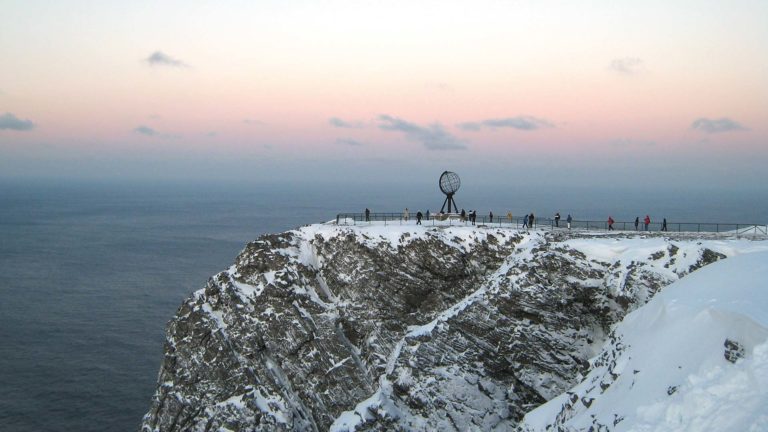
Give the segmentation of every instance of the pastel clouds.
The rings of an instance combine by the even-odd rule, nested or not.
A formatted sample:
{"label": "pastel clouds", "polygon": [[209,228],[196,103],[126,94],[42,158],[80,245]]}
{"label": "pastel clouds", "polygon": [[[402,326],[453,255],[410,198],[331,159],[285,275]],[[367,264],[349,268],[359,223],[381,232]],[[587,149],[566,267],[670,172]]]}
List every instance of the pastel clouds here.
{"label": "pastel clouds", "polygon": [[156,138],[161,138],[165,139],[170,138],[179,138],[179,135],[169,134],[162,133],[151,127],[143,125],[141,125],[133,129],[135,133],[149,137]]}
{"label": "pastel clouds", "polygon": [[36,125],[31,121],[17,118],[14,114],[8,112],[1,116],[0,117],[0,130],[4,130],[27,131],[33,129]]}
{"label": "pastel clouds", "polygon": [[711,134],[714,133],[718,133],[736,131],[746,131],[748,129],[739,123],[729,118],[710,119],[701,117],[697,119],[691,124],[691,128],[703,132]]}
{"label": "pastel clouds", "polygon": [[181,68],[189,67],[186,63],[178,59],[172,57],[160,51],[156,51],[153,53],[144,60],[146,62],[151,66],[165,66]]}
{"label": "pastel clouds", "polygon": [[466,143],[450,133],[440,124],[436,123],[426,126],[422,126],[399,118],[386,115],[381,115],[378,117],[380,130],[399,132],[403,133],[409,140],[418,142],[424,146],[427,150],[462,150],[467,148]]}
{"label": "pastel clouds", "polygon": [[364,145],[365,144],[360,141],[356,140],[347,138],[337,138],[336,141],[337,144],[354,147],[359,147]]}
{"label": "pastel clouds", "polygon": [[141,125],[135,128],[133,131],[140,134],[148,136],[155,136],[159,135],[156,130],[150,127]]}
{"label": "pastel clouds", "polygon": [[357,121],[348,121],[341,119],[337,117],[333,117],[329,119],[329,125],[339,128],[359,129],[364,127],[364,123]]}
{"label": "pastel clouds", "polygon": [[640,58],[632,57],[625,57],[623,58],[617,58],[612,60],[608,68],[621,74],[628,75],[634,75],[640,71],[643,63]]}
{"label": "pastel clouds", "polygon": [[518,116],[516,117],[489,119],[478,122],[467,122],[458,124],[457,127],[466,131],[478,131],[484,128],[489,128],[493,129],[502,128],[510,128],[527,131],[554,127],[554,125],[547,120],[531,116]]}

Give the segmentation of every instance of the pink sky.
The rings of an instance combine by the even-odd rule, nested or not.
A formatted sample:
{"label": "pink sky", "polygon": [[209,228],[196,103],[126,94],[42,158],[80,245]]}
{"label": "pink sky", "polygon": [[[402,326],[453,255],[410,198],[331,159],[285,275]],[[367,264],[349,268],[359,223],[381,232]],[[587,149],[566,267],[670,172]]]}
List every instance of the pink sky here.
{"label": "pink sky", "polygon": [[[619,2],[586,5],[563,1],[479,2],[269,2],[245,6],[236,2],[131,2],[69,2],[65,5],[34,1],[10,1],[0,21],[0,176],[52,174],[49,167],[98,160],[105,163],[154,158],[253,162],[267,171],[275,163],[300,170],[297,160],[313,160],[333,166],[348,164],[375,170],[375,160],[383,159],[381,170],[397,163],[431,168],[446,163],[480,165],[488,161],[513,161],[521,152],[544,163],[550,157],[563,166],[579,163],[583,172],[592,171],[585,153],[612,160],[639,159],[650,171],[661,165],[653,153],[681,160],[695,152],[697,169],[726,161],[722,155],[748,153],[743,163],[731,156],[732,172],[754,170],[755,160],[767,161],[768,115],[768,29],[760,19],[768,15],[768,3],[756,1]],[[141,168],[125,166],[118,171],[142,176]],[[177,159],[174,171],[186,171]]]}

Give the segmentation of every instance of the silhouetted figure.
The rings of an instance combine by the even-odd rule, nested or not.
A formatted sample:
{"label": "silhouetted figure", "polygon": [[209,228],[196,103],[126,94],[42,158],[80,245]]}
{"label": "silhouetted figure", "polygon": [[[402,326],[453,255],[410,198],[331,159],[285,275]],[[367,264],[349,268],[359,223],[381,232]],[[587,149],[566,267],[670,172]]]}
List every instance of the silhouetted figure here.
{"label": "silhouetted figure", "polygon": [[569,213],[566,220],[567,224],[567,226],[569,230],[571,229],[572,217]]}
{"label": "silhouetted figure", "polygon": [[470,217],[472,225],[475,225],[476,223],[476,219],[477,213],[476,215],[476,210],[472,210]]}
{"label": "silhouetted figure", "polygon": [[426,212],[426,220],[429,221],[430,219],[430,212],[429,208]]}
{"label": "silhouetted figure", "polygon": [[645,231],[647,231],[649,230],[649,226],[651,222],[649,215],[646,215],[644,219],[644,225]]}
{"label": "silhouetted figure", "polygon": [[423,223],[421,223],[423,215],[422,215],[421,211],[418,211],[416,215],[417,219],[416,225],[420,225]]}
{"label": "silhouetted figure", "polygon": [[638,232],[639,221],[639,217],[636,217],[634,224],[636,232],[637,230]]}
{"label": "silhouetted figure", "polygon": [[370,221],[370,211],[367,207],[365,210],[365,221],[368,222]]}
{"label": "silhouetted figure", "polygon": [[561,218],[561,216],[559,212],[558,211],[555,215],[554,219],[555,221],[555,226],[558,227],[559,227],[559,221]]}
{"label": "silhouetted figure", "polygon": [[664,218],[662,224],[662,228],[661,230],[666,232],[667,230],[668,232],[667,226],[667,222],[666,218]]}
{"label": "silhouetted figure", "polygon": [[464,209],[462,209],[460,215],[460,219],[462,222],[466,221],[466,213]]}
{"label": "silhouetted figure", "polygon": [[493,213],[491,210],[489,213],[489,220],[491,224],[493,221]]}
{"label": "silhouetted figure", "polygon": [[534,228],[535,225],[534,220],[534,215],[532,212],[529,216],[529,226],[530,228]]}
{"label": "silhouetted figure", "polygon": [[529,215],[527,214],[526,214],[523,219],[523,223],[522,228],[528,228],[529,219]]}
{"label": "silhouetted figure", "polygon": [[607,221],[609,231],[614,230],[613,226],[614,222],[614,220],[610,215]]}

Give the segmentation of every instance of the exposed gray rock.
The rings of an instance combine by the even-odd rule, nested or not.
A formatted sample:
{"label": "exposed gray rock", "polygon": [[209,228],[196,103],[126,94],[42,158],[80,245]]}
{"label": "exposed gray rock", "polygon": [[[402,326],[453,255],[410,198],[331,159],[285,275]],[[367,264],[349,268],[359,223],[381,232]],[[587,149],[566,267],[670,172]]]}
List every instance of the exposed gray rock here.
{"label": "exposed gray rock", "polygon": [[[141,426],[143,431],[274,430],[494,430],[512,430],[525,413],[577,383],[613,325],[667,284],[705,264],[726,256],[694,241],[650,240],[648,258],[622,260],[591,256],[573,245],[579,235],[483,228],[341,227],[316,225],[285,233],[265,236],[248,244],[230,269],[217,275],[183,304],[169,324],[157,391]],[[626,249],[637,238],[618,235],[608,238]]]}

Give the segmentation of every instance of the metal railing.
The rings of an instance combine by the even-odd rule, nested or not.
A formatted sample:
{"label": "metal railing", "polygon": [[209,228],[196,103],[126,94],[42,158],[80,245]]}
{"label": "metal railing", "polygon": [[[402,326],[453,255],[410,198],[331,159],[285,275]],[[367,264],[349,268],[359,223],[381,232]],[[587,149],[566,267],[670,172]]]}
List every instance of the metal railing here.
{"label": "metal railing", "polygon": [[[763,224],[675,222],[667,222],[665,230],[662,222],[652,222],[646,226],[641,219],[637,225],[632,221],[617,221],[613,223],[613,231],[700,233],[719,233],[738,236],[768,236],[768,226]],[[494,216],[491,220],[490,216],[478,216],[473,224],[468,215],[464,218],[454,214],[448,215],[443,219],[439,219],[437,215],[431,214],[422,218],[422,225],[437,226],[465,226],[475,225],[514,228],[520,229],[524,228],[524,217]],[[385,225],[394,224],[416,224],[416,212],[410,213],[407,220],[403,212],[395,212],[375,213],[371,212],[367,215],[363,213],[339,213],[336,217],[336,225],[354,225],[381,222]],[[590,231],[609,231],[608,221],[580,220],[571,220],[571,230]],[[554,230],[559,229],[568,230],[568,223],[564,218],[557,221],[552,218],[534,218],[533,226],[527,228],[542,228]]]}

